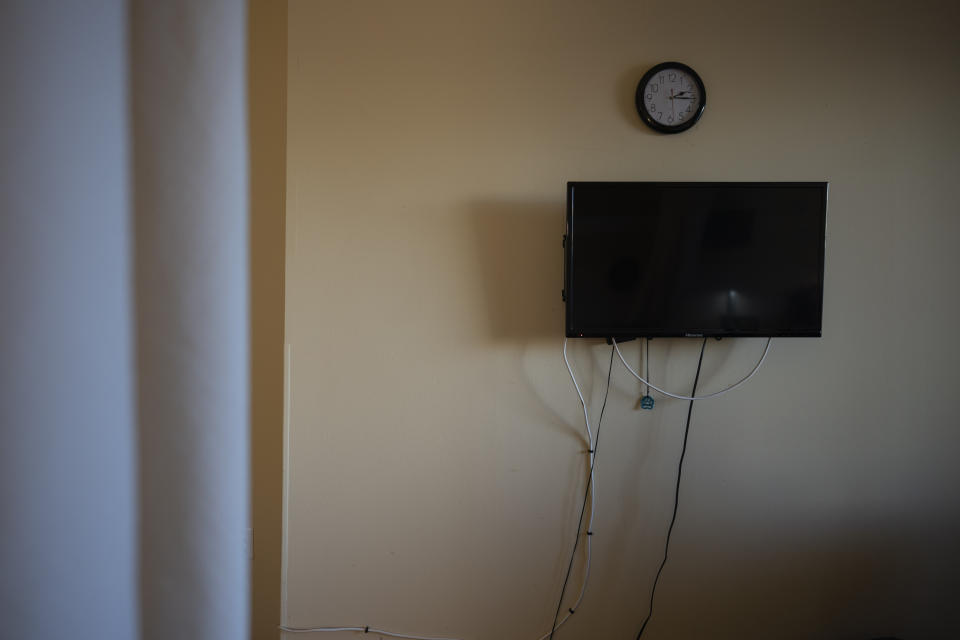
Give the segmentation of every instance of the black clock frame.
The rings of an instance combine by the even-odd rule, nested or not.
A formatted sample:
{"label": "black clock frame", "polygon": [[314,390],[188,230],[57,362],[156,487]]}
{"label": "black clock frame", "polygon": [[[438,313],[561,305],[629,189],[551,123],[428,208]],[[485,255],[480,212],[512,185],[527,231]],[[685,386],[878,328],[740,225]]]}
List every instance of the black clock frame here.
{"label": "black clock frame", "polygon": [[[638,83],[635,95],[635,104],[642,121],[651,128],[661,133],[670,134],[680,133],[688,129],[698,122],[704,110],[706,103],[706,91],[699,74],[690,67],[682,63],[672,61],[657,64],[647,71]],[[654,76],[665,69],[678,69],[688,74],[696,83],[701,100],[698,108],[690,119],[675,126],[669,126],[657,122],[647,110],[643,100],[644,89],[649,80]]]}

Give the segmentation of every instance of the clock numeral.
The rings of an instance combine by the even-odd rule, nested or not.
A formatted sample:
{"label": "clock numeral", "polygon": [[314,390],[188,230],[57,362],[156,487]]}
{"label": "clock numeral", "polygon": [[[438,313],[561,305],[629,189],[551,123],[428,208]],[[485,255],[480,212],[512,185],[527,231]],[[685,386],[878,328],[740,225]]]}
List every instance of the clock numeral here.
{"label": "clock numeral", "polygon": [[671,82],[675,80],[676,78],[676,73],[669,73],[668,75],[669,79]]}
{"label": "clock numeral", "polygon": [[680,121],[682,121],[684,116],[683,117],[683,113],[680,113],[677,118]]}
{"label": "clock numeral", "polygon": [[658,115],[657,118],[658,120],[662,120],[663,113],[662,111],[658,111]]}
{"label": "clock numeral", "polygon": [[668,123],[672,124],[674,119],[672,115],[670,117],[669,115],[667,119]]}
{"label": "clock numeral", "polygon": [[649,101],[653,101],[653,97],[651,93],[647,93],[646,95],[646,99]]}
{"label": "clock numeral", "polygon": [[658,92],[659,85],[655,83],[651,85],[650,86],[650,90],[654,93]]}

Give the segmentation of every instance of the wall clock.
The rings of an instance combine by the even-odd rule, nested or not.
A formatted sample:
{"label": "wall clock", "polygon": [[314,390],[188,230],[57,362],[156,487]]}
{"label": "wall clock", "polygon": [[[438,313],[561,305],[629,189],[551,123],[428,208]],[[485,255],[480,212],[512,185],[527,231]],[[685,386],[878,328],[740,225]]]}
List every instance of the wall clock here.
{"label": "wall clock", "polygon": [[697,73],[687,65],[677,62],[664,62],[654,66],[644,74],[637,87],[635,97],[636,108],[643,122],[653,129],[662,133],[678,133],[689,129],[701,118],[706,102],[706,94],[703,82]]}

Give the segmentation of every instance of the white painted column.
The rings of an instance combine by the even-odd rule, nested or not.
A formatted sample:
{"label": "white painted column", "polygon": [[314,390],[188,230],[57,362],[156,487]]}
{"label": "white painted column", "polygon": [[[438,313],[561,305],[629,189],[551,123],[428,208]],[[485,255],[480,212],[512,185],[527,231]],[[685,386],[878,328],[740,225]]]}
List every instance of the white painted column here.
{"label": "white painted column", "polygon": [[129,639],[137,635],[135,439],[134,435],[131,273],[128,172],[127,27],[126,3],[120,0],[85,3],[15,0],[0,4],[0,502],[0,637],[39,640],[66,638]]}
{"label": "white painted column", "polygon": [[131,17],[134,186],[139,420],[142,637],[148,639],[210,640],[246,638],[248,626],[248,562],[244,542],[248,521],[248,463],[247,152],[245,98],[245,3],[222,0],[206,2],[133,0]]}

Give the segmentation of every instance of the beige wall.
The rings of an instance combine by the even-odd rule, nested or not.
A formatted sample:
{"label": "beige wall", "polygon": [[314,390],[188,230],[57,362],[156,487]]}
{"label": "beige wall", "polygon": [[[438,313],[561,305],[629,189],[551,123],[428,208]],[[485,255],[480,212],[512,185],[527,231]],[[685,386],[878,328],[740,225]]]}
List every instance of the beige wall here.
{"label": "beige wall", "polygon": [[249,0],[248,5],[248,60],[250,172],[251,348],[251,511],[254,553],[251,578],[251,635],[254,640],[264,640],[278,637],[277,626],[280,622],[282,509],[283,344],[284,266],[286,75],[287,43],[287,2],[273,0]]}
{"label": "beige wall", "polygon": [[[762,373],[740,391],[696,405],[676,531],[647,638],[954,637],[960,628],[957,538],[960,533],[960,434],[957,405],[958,223],[960,20],[955,3],[833,2],[297,2],[290,5],[286,279],[287,405],[286,622],[293,626],[357,624],[464,639],[534,640],[549,628],[572,537],[584,471],[579,406],[562,364],[561,237],[566,180],[830,180],[824,338],[776,340]],[[686,404],[659,398],[654,413],[637,410],[638,385],[617,365],[599,452],[594,569],[586,599],[559,638],[630,638],[639,629],[668,522]],[[641,127],[632,105],[634,87],[646,67],[675,58],[694,66],[707,84],[708,104],[701,123],[680,136],[658,136]],[[700,389],[719,389],[745,372],[761,351],[758,340],[710,342]],[[696,359],[696,341],[654,341],[653,376],[673,389],[688,389]],[[609,350],[602,342],[578,341],[571,351],[597,413]]]}

